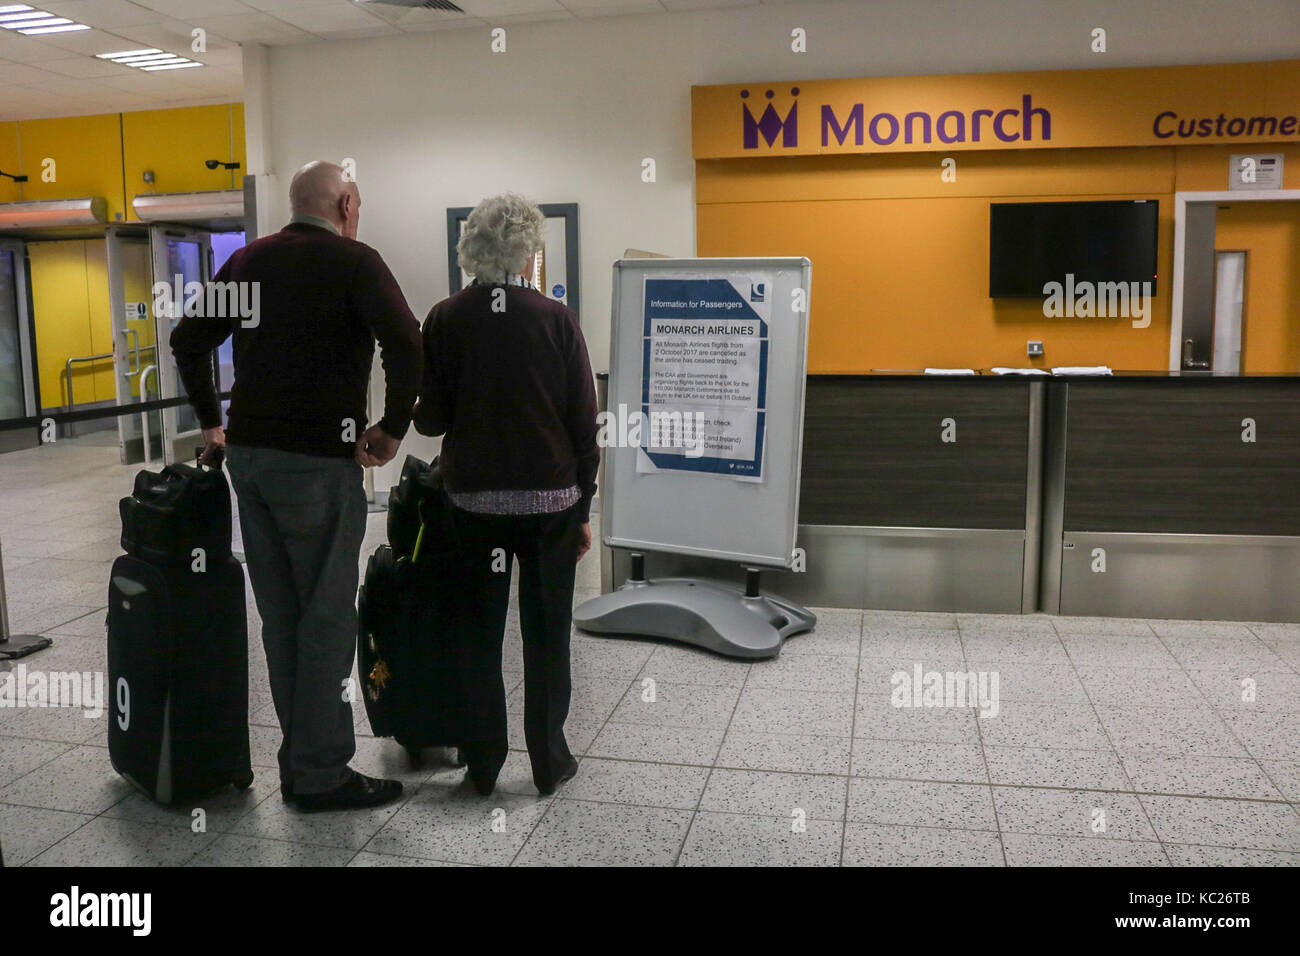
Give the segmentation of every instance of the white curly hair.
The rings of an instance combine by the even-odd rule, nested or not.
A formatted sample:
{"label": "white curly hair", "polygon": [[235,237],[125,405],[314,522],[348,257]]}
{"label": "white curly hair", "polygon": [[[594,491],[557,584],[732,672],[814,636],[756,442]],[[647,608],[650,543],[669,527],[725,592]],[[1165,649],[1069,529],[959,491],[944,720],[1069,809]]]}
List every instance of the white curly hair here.
{"label": "white curly hair", "polygon": [[457,246],[459,266],[481,283],[492,285],[505,284],[508,276],[523,272],[528,262],[544,245],[544,216],[537,204],[514,193],[507,193],[483,199],[470,213]]}

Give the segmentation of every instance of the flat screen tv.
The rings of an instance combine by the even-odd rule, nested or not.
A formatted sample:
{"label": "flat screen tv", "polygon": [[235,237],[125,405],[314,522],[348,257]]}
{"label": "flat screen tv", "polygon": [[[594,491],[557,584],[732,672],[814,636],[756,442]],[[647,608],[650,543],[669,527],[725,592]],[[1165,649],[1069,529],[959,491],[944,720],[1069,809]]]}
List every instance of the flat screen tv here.
{"label": "flat screen tv", "polygon": [[1081,282],[1149,282],[1154,295],[1157,264],[1158,200],[998,203],[990,204],[989,297],[1043,297],[1046,282],[1065,283],[1067,274],[1072,274],[1076,285]]}

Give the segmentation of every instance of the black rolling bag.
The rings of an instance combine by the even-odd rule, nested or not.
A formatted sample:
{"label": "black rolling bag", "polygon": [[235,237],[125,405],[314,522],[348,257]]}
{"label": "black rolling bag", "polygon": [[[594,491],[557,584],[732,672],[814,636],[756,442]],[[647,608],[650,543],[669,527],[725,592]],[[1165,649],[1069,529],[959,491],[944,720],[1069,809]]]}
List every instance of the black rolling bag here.
{"label": "black rolling bag", "polygon": [[463,708],[460,688],[458,646],[451,623],[454,612],[449,591],[452,554],[446,501],[435,467],[408,456],[399,485],[390,492],[388,530],[391,544],[380,546],[369,561],[359,598],[358,672],[361,676],[364,703],[373,734],[395,738],[414,757],[425,747],[456,747],[461,741]]}
{"label": "black rolling bag", "polygon": [[162,474],[140,473],[133,496],[122,501],[123,547],[131,552],[118,558],[112,567],[108,599],[109,754],[114,769],[160,804],[177,804],[229,784],[245,789],[252,784],[248,731],[248,648],[243,568],[231,554],[231,511],[228,485],[221,471],[169,465]]}

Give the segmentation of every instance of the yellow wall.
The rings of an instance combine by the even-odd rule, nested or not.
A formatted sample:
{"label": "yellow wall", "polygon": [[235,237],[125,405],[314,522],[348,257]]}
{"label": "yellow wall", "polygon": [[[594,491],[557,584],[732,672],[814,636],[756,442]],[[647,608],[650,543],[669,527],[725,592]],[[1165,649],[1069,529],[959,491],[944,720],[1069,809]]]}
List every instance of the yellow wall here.
{"label": "yellow wall", "polygon": [[1247,250],[1247,264],[1242,364],[1244,372],[1300,372],[1300,202],[1257,202],[1220,205],[1217,212],[1216,250]]}
{"label": "yellow wall", "polygon": [[[1106,365],[1124,370],[1168,368],[1174,191],[1227,189],[1230,146],[968,151],[957,156],[956,182],[942,182],[939,155],[919,153],[704,160],[696,162],[697,251],[700,256],[805,255],[813,261],[809,364],[810,372],[859,372],[880,368]],[[988,205],[993,201],[1154,198],[1160,202],[1158,276],[1153,320],[1147,329],[1134,329],[1129,319],[1047,319],[1039,301],[988,298]],[[1271,145],[1257,150],[1284,153],[1291,180],[1300,166],[1300,145]],[[1026,355],[1026,341],[1043,340],[1046,356],[1031,361]],[[1261,354],[1250,359],[1276,365],[1283,357]],[[1251,315],[1270,305],[1251,303]]]}
{"label": "yellow wall", "polygon": [[[136,221],[129,202],[140,192],[175,192],[232,188],[230,171],[205,169],[204,159],[241,163],[234,177],[234,188],[241,187],[246,166],[243,104],[226,105],[23,121],[0,124],[0,170],[28,175],[28,182],[20,187],[8,180],[0,180],[0,201],[79,198],[104,195],[108,205],[108,220]],[[42,181],[43,160],[55,159],[55,182]],[[146,169],[155,171],[156,183],[145,185],[141,176]]]}
{"label": "yellow wall", "polygon": [[[245,163],[243,104],[122,113],[124,141],[123,164],[128,201],[142,193],[166,193],[237,188],[242,186]],[[231,172],[223,169],[208,170],[204,163],[208,159],[240,163],[240,169],[234,171],[233,188]],[[142,182],[145,169],[155,172],[155,182],[151,185]]]}
{"label": "yellow wall", "polygon": [[[36,317],[36,345],[42,406],[47,408],[68,404],[65,364],[68,357],[100,354],[112,351],[108,317],[108,290],[105,240],[30,242],[27,247],[31,265],[33,307]],[[108,359],[90,363],[78,363],[73,366],[73,396],[77,404],[113,400],[115,396],[113,361]]]}

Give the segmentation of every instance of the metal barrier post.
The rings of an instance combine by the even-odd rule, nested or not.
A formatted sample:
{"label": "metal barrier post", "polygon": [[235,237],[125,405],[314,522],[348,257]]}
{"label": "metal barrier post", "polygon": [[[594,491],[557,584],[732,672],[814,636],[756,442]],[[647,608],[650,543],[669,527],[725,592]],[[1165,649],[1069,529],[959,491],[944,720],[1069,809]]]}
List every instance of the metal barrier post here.
{"label": "metal barrier post", "polygon": [[52,645],[52,638],[35,635],[11,635],[3,571],[3,556],[0,550],[0,659],[13,659],[23,657]]}

